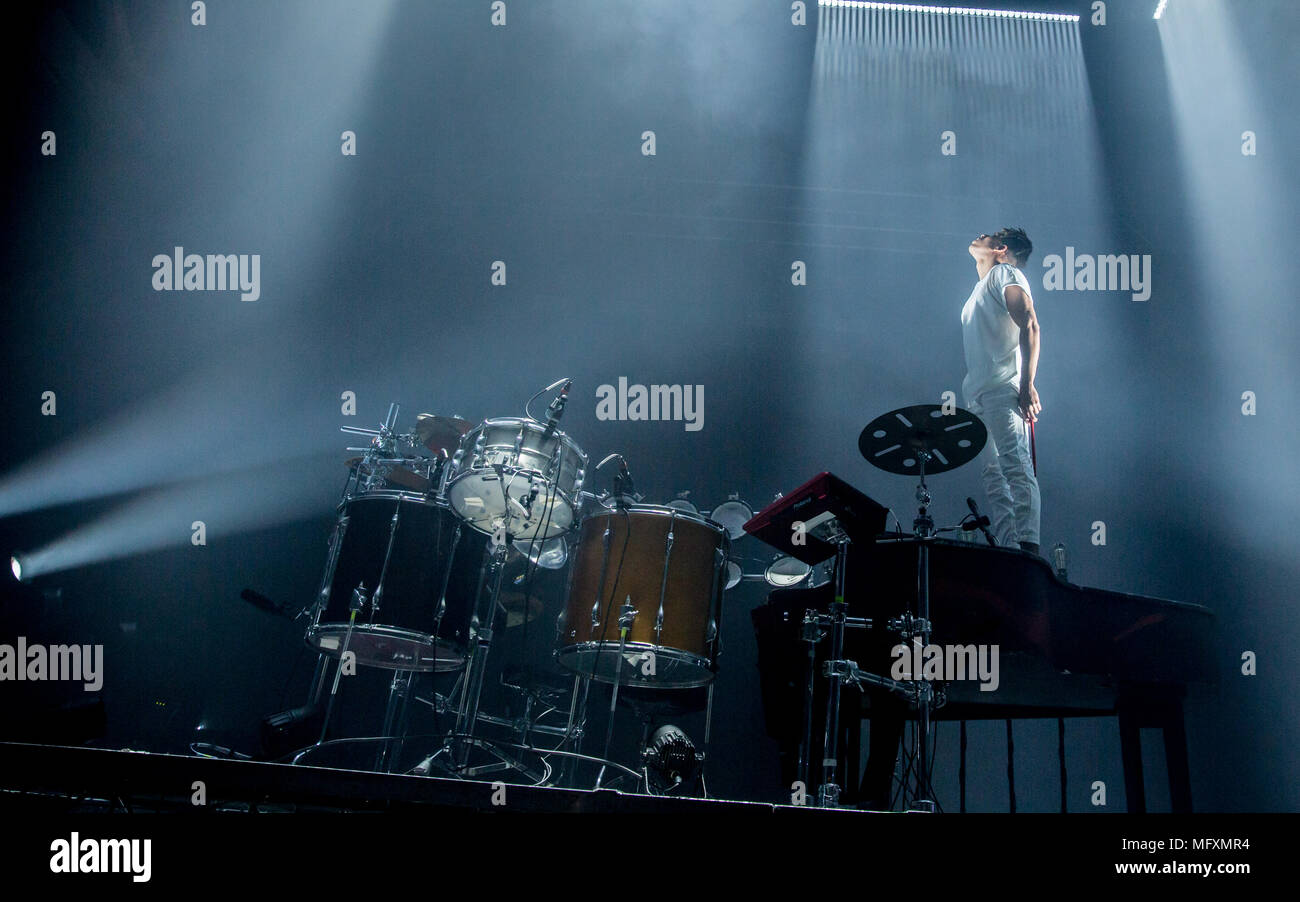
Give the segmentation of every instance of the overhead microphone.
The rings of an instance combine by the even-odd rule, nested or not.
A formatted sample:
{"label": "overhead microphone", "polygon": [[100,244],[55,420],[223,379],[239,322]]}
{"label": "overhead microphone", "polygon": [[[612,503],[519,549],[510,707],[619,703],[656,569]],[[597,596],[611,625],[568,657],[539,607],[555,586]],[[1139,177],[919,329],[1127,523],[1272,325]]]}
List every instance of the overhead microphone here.
{"label": "overhead microphone", "polygon": [[572,378],[564,381],[564,386],[548,407],[548,418],[544,434],[544,439],[549,439],[555,432],[566,405],[568,393],[572,384]]}
{"label": "overhead microphone", "polygon": [[240,594],[240,598],[263,610],[276,615],[283,616],[287,616],[285,611],[282,606],[277,604],[272,600],[266,596],[261,594],[250,588],[245,588]]}

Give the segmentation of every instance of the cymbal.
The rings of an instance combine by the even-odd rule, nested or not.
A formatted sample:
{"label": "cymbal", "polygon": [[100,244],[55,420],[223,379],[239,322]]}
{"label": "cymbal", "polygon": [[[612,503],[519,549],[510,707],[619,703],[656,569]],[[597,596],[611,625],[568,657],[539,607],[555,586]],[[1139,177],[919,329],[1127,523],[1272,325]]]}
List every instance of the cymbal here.
{"label": "cymbal", "polygon": [[468,421],[457,417],[436,415],[424,413],[418,415],[413,431],[418,441],[431,451],[438,453],[445,449],[449,456],[457,448],[462,437],[475,426]]}
{"label": "cymbal", "polygon": [[930,404],[901,408],[882,415],[871,421],[861,432],[858,443],[861,454],[872,465],[891,473],[910,475],[920,473],[921,452],[928,452],[930,458],[925,461],[925,473],[930,474],[945,472],[966,464],[979,455],[988,440],[986,427],[977,415],[961,408],[954,408],[947,414],[940,405]]}

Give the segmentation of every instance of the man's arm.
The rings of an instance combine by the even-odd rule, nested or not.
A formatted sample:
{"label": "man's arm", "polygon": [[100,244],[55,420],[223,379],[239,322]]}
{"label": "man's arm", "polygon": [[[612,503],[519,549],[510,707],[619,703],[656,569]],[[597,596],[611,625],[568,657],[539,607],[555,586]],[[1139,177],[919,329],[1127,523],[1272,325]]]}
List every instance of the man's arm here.
{"label": "man's arm", "polygon": [[1019,398],[1020,412],[1027,421],[1035,421],[1042,408],[1034,384],[1040,349],[1040,329],[1030,296],[1019,285],[1007,285],[1003,292],[1008,312],[1020,330],[1019,342],[1022,360],[1022,371]]}

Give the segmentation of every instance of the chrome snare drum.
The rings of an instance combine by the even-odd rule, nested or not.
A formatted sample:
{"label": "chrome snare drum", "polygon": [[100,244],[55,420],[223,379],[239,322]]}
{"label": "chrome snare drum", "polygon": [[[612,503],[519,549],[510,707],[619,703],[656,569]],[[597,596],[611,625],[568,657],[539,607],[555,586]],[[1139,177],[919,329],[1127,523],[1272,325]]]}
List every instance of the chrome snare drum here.
{"label": "chrome snare drum", "polygon": [[502,524],[513,538],[552,538],[570,529],[577,519],[577,509],[588,457],[565,433],[553,429],[548,436],[545,425],[527,418],[493,418],[485,421],[465,435],[451,463],[445,491],[449,505],[475,529],[492,535]]}
{"label": "chrome snare drum", "polygon": [[629,597],[633,612],[626,640],[620,683],[663,688],[686,688],[709,684],[716,671],[722,596],[730,541],[724,528],[700,515],[665,506],[635,505],[621,509],[598,511],[584,518],[574,554],[568,599],[557,624],[557,661],[571,671],[604,682],[614,682],[618,668],[622,609]]}

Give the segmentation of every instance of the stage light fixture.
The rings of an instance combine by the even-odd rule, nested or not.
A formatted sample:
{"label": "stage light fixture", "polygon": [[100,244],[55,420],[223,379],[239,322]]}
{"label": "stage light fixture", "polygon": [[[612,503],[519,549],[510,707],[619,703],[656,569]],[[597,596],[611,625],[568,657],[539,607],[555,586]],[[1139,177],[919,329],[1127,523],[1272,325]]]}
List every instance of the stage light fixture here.
{"label": "stage light fixture", "polygon": [[15,579],[22,582],[22,564],[18,556],[15,555],[10,558],[11,566],[11,571]]}
{"label": "stage light fixture", "polygon": [[929,13],[947,15],[963,15],[1059,22],[1078,22],[1081,18],[1076,14],[1043,13],[1037,12],[974,8],[879,2],[872,0],[818,0],[819,6]]}

